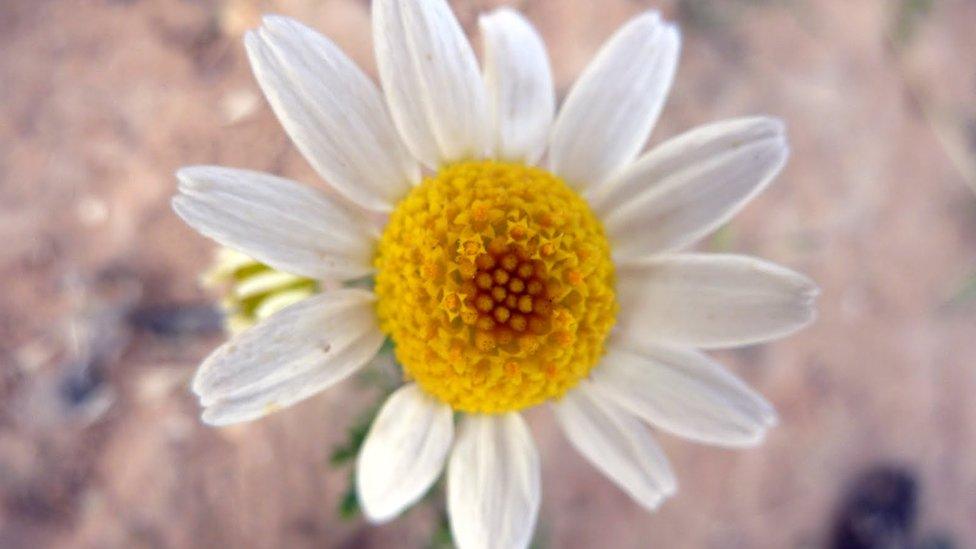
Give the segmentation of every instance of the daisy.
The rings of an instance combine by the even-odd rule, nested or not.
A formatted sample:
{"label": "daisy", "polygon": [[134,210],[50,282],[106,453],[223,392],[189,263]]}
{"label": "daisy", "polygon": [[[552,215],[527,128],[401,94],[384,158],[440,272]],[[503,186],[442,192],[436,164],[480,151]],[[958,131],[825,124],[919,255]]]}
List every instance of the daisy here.
{"label": "daisy", "polygon": [[[459,547],[525,547],[531,538],[540,502],[540,458],[520,412],[546,402],[574,447],[642,506],[652,510],[677,489],[671,469],[645,424],[694,441],[730,447],[755,446],[777,419],[773,409],[762,397],[699,350],[759,343],[790,334],[812,321],[815,285],[798,273],[748,256],[679,253],[726,222],[773,179],[788,158],[783,123],[763,117],[729,120],[694,129],[641,155],[674,77],[680,42],[678,30],[651,11],[632,19],[605,44],[556,111],[551,72],[542,41],[530,24],[513,10],[501,9],[479,19],[485,54],[481,71],[463,31],[444,0],[373,0],[372,21],[382,91],[329,40],[289,18],[269,17],[245,38],[256,79],[285,129],[310,164],[345,200],[273,175],[220,167],[182,168],[174,210],[197,231],[272,268],[304,279],[358,282],[303,298],[238,334],[206,358],[192,382],[207,424],[226,425],[256,419],[314,395],[365,367],[389,337],[406,382],[382,407],[357,458],[356,481],[364,513],[375,522],[389,521],[423,496],[445,468],[450,525]],[[369,211],[385,214],[379,227]]]}

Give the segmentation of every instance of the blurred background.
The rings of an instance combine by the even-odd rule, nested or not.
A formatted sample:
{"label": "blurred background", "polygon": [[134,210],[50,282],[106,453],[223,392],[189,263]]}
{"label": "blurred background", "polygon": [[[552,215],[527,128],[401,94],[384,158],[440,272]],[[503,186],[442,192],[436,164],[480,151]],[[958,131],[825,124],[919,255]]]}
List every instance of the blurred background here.
{"label": "blurred background", "polygon": [[[819,321],[809,330],[774,344],[720,353],[720,358],[768,397],[782,417],[763,447],[747,451],[719,450],[660,435],[679,479],[680,492],[656,513],[647,515],[573,451],[544,408],[528,414],[543,458],[543,499],[536,546],[556,548],[718,547],[976,547],[976,113],[976,2],[969,0],[520,0],[453,0],[462,25],[477,39],[476,13],[504,3],[518,7],[537,25],[548,44],[561,97],[606,36],[631,16],[653,6],[681,24],[685,44],[676,82],[652,143],[707,121],[764,112],[787,120],[793,153],[777,183],[702,248],[759,255],[811,275],[823,288]],[[0,0],[0,547],[432,547],[440,543],[436,505],[421,506],[390,525],[372,528],[355,516],[347,501],[349,465],[335,458],[378,390],[357,380],[253,424],[218,431],[201,425],[187,385],[196,363],[223,338],[214,295],[198,282],[215,249],[176,218],[169,206],[178,166],[207,163],[263,170],[322,186],[276,122],[250,74],[240,37],[267,11],[294,16],[330,36],[373,75],[368,0]]]}

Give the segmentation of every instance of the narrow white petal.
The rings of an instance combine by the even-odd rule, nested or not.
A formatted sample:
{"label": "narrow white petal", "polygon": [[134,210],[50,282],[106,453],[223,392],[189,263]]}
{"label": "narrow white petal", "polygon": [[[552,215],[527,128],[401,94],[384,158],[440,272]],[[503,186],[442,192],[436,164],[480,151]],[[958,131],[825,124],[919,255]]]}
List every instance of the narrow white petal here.
{"label": "narrow white petal", "polygon": [[788,154],[787,142],[782,121],[769,118],[747,118],[716,123],[695,129],[669,141],[645,155],[607,183],[591,190],[588,199],[603,221],[614,247],[614,257],[617,262],[638,260],[654,254],[687,247],[728,221],[771,182],[785,164]]}
{"label": "narrow white petal", "polygon": [[345,280],[361,277],[373,271],[370,264],[375,233],[321,191],[288,180],[257,172],[219,167],[199,166],[184,168],[178,171],[180,194],[173,199],[173,207],[177,214],[196,230],[223,245],[236,249],[261,262],[283,271],[317,279],[331,278]]}
{"label": "narrow white petal", "polygon": [[753,446],[761,442],[767,430],[777,422],[775,411],[768,402],[721,366],[699,352],[684,349],[645,345],[639,352],[612,345],[601,364],[591,373],[595,389],[605,397],[661,429],[698,442],[733,447]]}
{"label": "narrow white petal", "polygon": [[465,418],[448,466],[448,511],[455,541],[460,549],[518,549],[527,547],[532,537],[541,497],[539,457],[530,433],[523,420],[516,412],[503,415],[478,415]]}
{"label": "narrow white petal", "polygon": [[653,510],[667,497],[673,494],[677,487],[674,475],[662,450],[637,418],[607,399],[592,387],[592,382],[585,380],[553,405],[556,417],[564,432],[574,447],[597,468],[646,509]]}
{"label": "narrow white petal", "polygon": [[549,153],[549,168],[577,189],[582,190],[593,184],[598,184],[634,159],[644,146],[661,111],[675,74],[680,46],[680,36],[676,27],[661,20],[658,12],[647,12],[628,22],[605,44],[570,91],[554,124]]}
{"label": "narrow white petal", "polygon": [[717,254],[678,254],[618,267],[618,298],[621,308],[617,323],[619,336],[630,342],[654,341],[686,346],[708,348],[740,346],[771,340],[791,334],[810,323],[815,317],[814,303],[818,290],[810,279],[783,267],[752,257]]}
{"label": "narrow white petal", "polygon": [[261,28],[248,34],[245,41],[252,68],[260,86],[286,131],[307,160],[326,181],[351,200],[366,208],[388,212],[394,203],[408,191],[412,181],[419,180],[419,167],[406,150],[399,138],[378,89],[360,69],[336,45],[320,34],[289,18],[269,15]]}
{"label": "narrow white petal", "polygon": [[233,292],[236,298],[241,299],[245,299],[267,293],[273,290],[280,290],[296,284],[301,284],[308,279],[292,274],[281,271],[269,270],[269,271],[258,273],[236,283],[233,288]]}
{"label": "narrow white petal", "polygon": [[201,365],[194,378],[192,388],[206,408],[203,415],[204,422],[220,425],[255,419],[275,410],[298,402],[342,380],[368,362],[378,351],[384,338],[376,325],[372,293],[356,289],[341,289],[322,293],[289,306],[240,334],[214,351]]}
{"label": "narrow white petal", "polygon": [[261,319],[267,318],[291,305],[314,295],[317,291],[313,288],[307,287],[284,291],[277,291],[272,295],[264,297],[260,303],[254,310],[254,318]]}
{"label": "narrow white petal", "polygon": [[356,289],[341,289],[325,292],[287,307],[222,345],[209,355],[201,365],[193,380],[192,389],[206,405],[258,386],[267,386],[317,368],[348,349],[365,333],[371,332],[376,324],[372,308],[376,298],[368,291]]}
{"label": "narrow white petal", "polygon": [[478,19],[484,42],[484,74],[493,128],[495,156],[502,159],[533,164],[541,157],[545,149],[555,109],[555,95],[551,70],[543,41],[530,23],[516,11],[506,8],[501,8]]}
{"label": "narrow white petal", "polygon": [[372,5],[374,39],[378,67],[383,88],[394,122],[410,151],[431,169],[437,169],[441,164],[462,159],[483,157],[489,146],[489,131],[485,90],[471,46],[445,0],[375,0]]}
{"label": "narrow white petal", "polygon": [[403,387],[389,397],[377,416],[358,456],[356,468],[356,484],[360,501],[367,517],[374,522],[385,522],[397,516],[406,508],[421,498],[434,482],[442,470],[453,440],[454,431],[452,411],[450,407],[426,394],[414,383]]}

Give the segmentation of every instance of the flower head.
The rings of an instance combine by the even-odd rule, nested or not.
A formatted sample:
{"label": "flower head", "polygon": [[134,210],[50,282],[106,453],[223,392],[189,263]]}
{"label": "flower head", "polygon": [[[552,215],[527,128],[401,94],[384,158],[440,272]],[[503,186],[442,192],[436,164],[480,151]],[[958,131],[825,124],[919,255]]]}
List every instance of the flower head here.
{"label": "flower head", "polygon": [[[697,349],[758,343],[789,334],[812,320],[815,285],[798,273],[746,256],[679,253],[730,219],[777,175],[788,156],[783,124],[771,118],[743,118],[700,127],[641,155],[674,76],[680,41],[677,29],[652,11],[636,17],[611,38],[569,92],[557,117],[551,74],[542,41],[526,19],[505,8],[480,18],[484,46],[483,73],[459,25],[444,0],[374,0],[373,24],[382,93],[332,42],[293,20],[271,16],[245,39],[255,76],[287,132],[317,172],[356,208],[322,192],[272,175],[226,168],[198,167],[182,169],[175,211],[201,233],[291,277],[275,283],[300,284],[305,298],[310,280],[352,281],[373,276],[373,290],[343,288],[323,291],[285,307],[238,334],[206,359],[193,382],[207,423],[222,425],[259,418],[329,388],[370,362],[388,336],[406,381],[382,407],[357,460],[357,486],[365,511],[375,522],[391,519],[422,496],[446,466],[451,528],[460,547],[525,547],[530,540],[540,500],[539,457],[519,411],[547,402],[574,447],[644,507],[653,509],[677,487],[672,471],[644,424],[705,443],[729,446],[756,445],[775,421],[774,409],[761,397]],[[381,229],[368,221],[367,211],[389,214]]]}

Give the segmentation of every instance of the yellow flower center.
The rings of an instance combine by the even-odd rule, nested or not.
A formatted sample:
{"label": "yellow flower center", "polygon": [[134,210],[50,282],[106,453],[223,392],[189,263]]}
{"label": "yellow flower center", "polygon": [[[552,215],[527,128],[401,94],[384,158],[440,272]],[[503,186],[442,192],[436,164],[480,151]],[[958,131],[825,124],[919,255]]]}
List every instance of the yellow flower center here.
{"label": "yellow flower center", "polygon": [[396,207],[380,240],[375,261],[377,306],[381,327],[394,341],[396,355],[408,378],[456,410],[471,413],[498,413],[519,410],[560,396],[579,382],[600,359],[606,337],[613,324],[617,306],[613,289],[613,265],[603,228],[584,200],[557,177],[541,169],[518,164],[489,161],[469,161],[450,165],[423,181]]}

